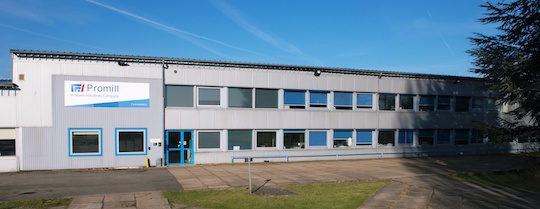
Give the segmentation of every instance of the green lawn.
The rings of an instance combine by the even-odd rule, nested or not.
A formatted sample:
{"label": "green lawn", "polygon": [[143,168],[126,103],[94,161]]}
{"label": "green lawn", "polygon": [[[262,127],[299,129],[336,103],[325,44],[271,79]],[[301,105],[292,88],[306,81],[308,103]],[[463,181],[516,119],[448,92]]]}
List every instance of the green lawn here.
{"label": "green lawn", "polygon": [[211,190],[166,192],[163,194],[168,198],[170,203],[178,203],[193,206],[208,208],[229,208],[233,209],[242,208],[317,208],[357,208],[369,197],[386,184],[386,181],[367,181],[363,182],[354,182],[334,184],[317,184],[309,185],[289,186],[282,188],[298,194],[293,196],[283,197],[264,197],[257,195],[250,196],[246,189]]}
{"label": "green lawn", "polygon": [[72,199],[65,198],[63,199],[58,199],[36,200],[26,200],[4,201],[0,201],[0,208],[2,209],[23,208],[41,209],[45,209],[58,206],[67,206],[71,203]]}
{"label": "green lawn", "polygon": [[483,186],[488,186],[500,188],[502,189],[507,188],[535,194],[540,194],[540,170],[534,169],[524,171],[516,172],[508,172],[496,174],[475,175],[459,176],[456,177],[457,179],[468,182]]}

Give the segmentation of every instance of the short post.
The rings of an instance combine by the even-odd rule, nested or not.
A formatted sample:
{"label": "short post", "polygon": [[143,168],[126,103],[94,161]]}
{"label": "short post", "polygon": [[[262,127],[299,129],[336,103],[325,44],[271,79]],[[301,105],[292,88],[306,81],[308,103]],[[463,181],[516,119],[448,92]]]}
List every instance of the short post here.
{"label": "short post", "polygon": [[249,194],[252,195],[252,184],[251,169],[251,159],[253,158],[248,158],[249,176]]}

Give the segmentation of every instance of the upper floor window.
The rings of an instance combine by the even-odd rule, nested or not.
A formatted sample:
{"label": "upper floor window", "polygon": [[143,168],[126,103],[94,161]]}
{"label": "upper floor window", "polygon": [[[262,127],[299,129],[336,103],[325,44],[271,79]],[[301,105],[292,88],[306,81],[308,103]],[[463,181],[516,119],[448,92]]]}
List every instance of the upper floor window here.
{"label": "upper floor window", "polygon": [[327,107],[327,99],[328,91],[310,91],[310,107]]}
{"label": "upper floor window", "polygon": [[231,107],[252,108],[252,89],[250,88],[234,88],[230,87],[232,88],[228,88],[229,100],[228,98],[229,107]]}
{"label": "upper floor window", "polygon": [[198,90],[198,105],[203,106],[218,106],[221,104],[220,101],[220,88],[214,87],[199,87]]}
{"label": "upper floor window", "polygon": [[457,98],[456,96],[455,108],[455,112],[468,112],[469,110],[469,103],[470,97],[464,97],[458,96]]}
{"label": "upper floor window", "polygon": [[357,96],[357,108],[364,109],[372,109],[373,105],[373,94],[362,93],[358,93]]}
{"label": "upper floor window", "polygon": [[414,95],[400,95],[400,102],[399,100],[400,106],[400,110],[413,110],[414,108]]}
{"label": "upper floor window", "polygon": [[422,95],[421,97],[420,95],[419,107],[419,111],[434,111],[435,103],[435,96],[427,96]]}
{"label": "upper floor window", "polygon": [[278,108],[278,90],[274,89],[256,89],[255,92],[255,107],[258,108]]}
{"label": "upper floor window", "polygon": [[334,107],[337,109],[352,109],[353,103],[353,94],[349,92],[334,92]]}
{"label": "upper floor window", "polygon": [[471,110],[477,112],[482,112],[484,109],[484,103],[485,99],[481,97],[473,97],[472,99],[471,106]]}
{"label": "upper floor window", "polygon": [[437,103],[437,110],[440,111],[450,111],[451,109],[451,105],[452,97],[450,96],[438,96]]}
{"label": "upper floor window", "polygon": [[285,90],[284,93],[284,100],[285,108],[298,109],[304,109],[305,107],[305,90]]}
{"label": "upper floor window", "polygon": [[193,86],[168,85],[166,85],[166,107],[193,107],[194,105],[193,98]]}
{"label": "upper floor window", "polygon": [[396,100],[395,102],[396,96],[396,94],[379,94],[379,110],[391,110],[395,111],[396,107],[395,109]]}

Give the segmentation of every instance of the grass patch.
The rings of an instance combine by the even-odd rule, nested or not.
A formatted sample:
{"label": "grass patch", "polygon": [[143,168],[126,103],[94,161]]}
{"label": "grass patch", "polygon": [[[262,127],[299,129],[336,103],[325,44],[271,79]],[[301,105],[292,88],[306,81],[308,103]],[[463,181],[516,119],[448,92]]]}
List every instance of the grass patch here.
{"label": "grass patch", "polygon": [[21,208],[43,209],[45,209],[58,206],[67,206],[71,203],[72,199],[70,198],[64,198],[60,199],[53,199],[31,200],[24,200],[4,201],[0,201],[0,208],[4,209]]}
{"label": "grass patch", "polygon": [[457,179],[468,182],[483,186],[487,186],[494,187],[501,189],[509,188],[520,191],[525,192],[536,194],[540,194],[540,170],[534,169],[529,170],[505,172],[503,173],[486,174],[480,175],[474,175],[456,176]]}
{"label": "grass patch", "polygon": [[363,182],[355,182],[332,184],[317,184],[307,185],[289,186],[282,188],[298,194],[297,195],[282,197],[264,197],[257,195],[250,196],[246,189],[209,190],[195,191],[185,191],[165,192],[164,195],[172,203],[178,203],[192,206],[208,208],[222,208],[226,209],[249,208],[259,209],[276,208],[357,208],[366,200],[379,189],[385,185],[387,181],[365,181]]}

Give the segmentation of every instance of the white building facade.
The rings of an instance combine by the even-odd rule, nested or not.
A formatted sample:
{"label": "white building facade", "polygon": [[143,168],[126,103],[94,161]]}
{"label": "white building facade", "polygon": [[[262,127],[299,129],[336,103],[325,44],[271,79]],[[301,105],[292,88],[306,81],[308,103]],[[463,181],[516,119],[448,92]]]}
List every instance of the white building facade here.
{"label": "white building facade", "polygon": [[0,171],[144,166],[147,158],[151,165],[169,165],[227,163],[246,157],[271,161],[374,157],[446,154],[490,148],[488,136],[479,129],[480,124],[495,123],[499,113],[493,99],[494,93],[484,88],[484,81],[477,78],[332,68],[207,61],[168,58],[12,50],[13,66],[13,86],[0,96],[0,150]]}

